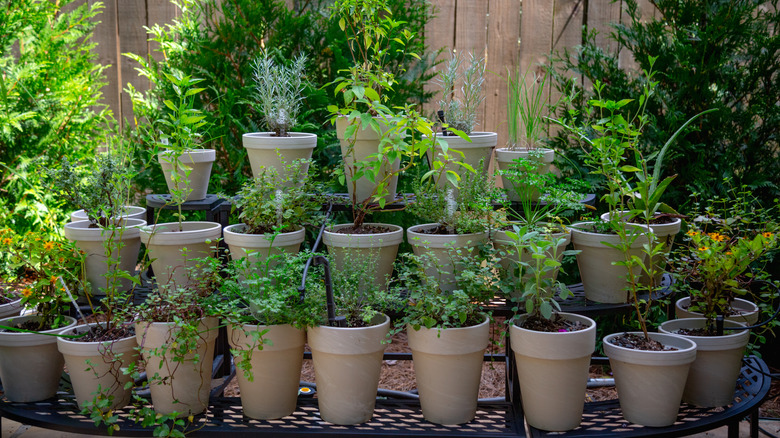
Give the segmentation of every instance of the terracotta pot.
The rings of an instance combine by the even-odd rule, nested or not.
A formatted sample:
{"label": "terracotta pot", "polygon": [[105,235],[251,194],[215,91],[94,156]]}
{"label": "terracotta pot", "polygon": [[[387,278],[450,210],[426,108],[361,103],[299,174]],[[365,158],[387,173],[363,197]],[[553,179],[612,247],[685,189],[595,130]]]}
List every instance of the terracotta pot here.
{"label": "terracotta pot", "polygon": [[[496,159],[499,170],[508,170],[514,161],[520,158],[536,161],[542,164],[535,170],[535,174],[544,174],[550,172],[550,167],[555,157],[555,150],[544,148],[540,148],[543,154],[541,157],[537,157],[531,156],[528,149],[511,150],[504,148],[496,149]],[[509,200],[513,202],[521,202],[525,200],[537,201],[541,195],[535,188],[529,187],[523,184],[514,184],[511,179],[502,175],[501,177],[504,189],[506,189]]]}
{"label": "terracotta pot", "polygon": [[137,341],[146,366],[147,375],[160,377],[149,382],[153,407],[157,413],[164,414],[178,413],[180,418],[199,414],[207,408],[211,386],[211,378],[218,319],[211,317],[201,319],[198,328],[200,338],[197,343],[197,349],[188,353],[182,358],[175,358],[173,352],[168,350],[180,330],[174,323],[163,323],[137,322],[135,328]]}
{"label": "terracotta pot", "polygon": [[422,327],[417,331],[407,324],[408,343],[412,351],[414,368],[423,416],[426,420],[439,424],[462,424],[475,419],[484,353],[488,345],[490,333],[489,321],[486,317],[484,322],[474,326],[462,328],[430,329]]}
{"label": "terracotta pot", "polygon": [[[216,151],[209,149],[195,149],[185,151],[178,157],[182,167],[190,169],[188,176],[184,177],[184,171],[182,168],[182,179],[189,180],[189,184],[184,184],[179,188],[182,190],[192,189],[185,201],[195,201],[205,199],[208,192],[208,186],[213,163],[216,158]],[[174,170],[173,165],[174,160],[171,151],[164,151],[158,154],[158,159],[164,174],[168,188],[170,193],[174,192],[176,188],[171,176]]]}
{"label": "terracotta pot", "polygon": [[[77,247],[86,254],[85,268],[86,272],[86,277],[89,282],[89,293],[93,296],[105,296],[105,290],[100,289],[109,287],[106,276],[110,271],[118,269],[126,272],[131,275],[135,275],[135,269],[141,245],[140,228],[146,225],[146,221],[141,219],[125,219],[119,228],[114,229],[90,228],[91,223],[87,220],[67,223],[64,228],[64,236],[75,243]],[[133,284],[131,280],[124,278],[118,278],[118,289],[124,291],[129,290]],[[112,253],[111,258],[118,259],[118,263],[112,263],[110,267],[107,262],[107,245],[111,246]],[[116,243],[107,244],[108,240]]]}
{"label": "terracotta pot", "polygon": [[[628,292],[624,289],[627,284],[628,269],[623,266],[613,264],[613,262],[625,260],[623,252],[601,243],[605,242],[614,245],[620,244],[620,237],[613,234],[601,234],[587,231],[577,228],[585,228],[593,222],[581,222],[571,225],[572,233],[571,239],[575,250],[582,250],[576,256],[586,298],[592,301],[604,303],[626,303],[628,298]],[[642,246],[648,241],[646,236],[641,235],[631,245],[630,254],[642,258],[644,254]],[[634,275],[638,277],[641,272],[641,266],[636,266],[633,270]],[[631,225],[639,228],[641,225]]]}
{"label": "terracotta pot", "polygon": [[489,236],[488,231],[481,233],[442,235],[421,233],[421,230],[437,227],[437,223],[416,225],[407,229],[407,239],[413,249],[415,255],[426,253],[432,254],[438,266],[426,268],[426,275],[437,278],[442,291],[453,291],[456,287],[456,278],[452,261],[450,254],[455,251],[462,250],[464,255],[473,255],[477,247],[487,241]]}
{"label": "terracotta pot", "polygon": [[341,425],[350,425],[364,423],[372,418],[376,399],[383,354],[386,347],[383,343],[389,330],[390,320],[386,315],[380,314],[372,321],[372,326],[360,328],[344,328],[325,326],[308,328],[308,343],[311,349],[317,384],[318,400],[320,415],[324,421]]}
{"label": "terracotta pot", "polygon": [[[471,141],[467,141],[456,135],[448,136],[437,135],[436,139],[447,143],[448,150],[448,154],[457,161],[465,163],[469,165],[476,171],[487,172],[493,152],[497,143],[497,133],[491,132],[473,132],[467,136]],[[429,150],[428,155],[429,163],[433,161],[434,155],[437,157],[444,152],[441,145],[437,143],[434,147],[433,151]],[[445,169],[454,171],[462,176],[467,170],[460,166],[453,164],[446,164]],[[437,182],[440,186],[448,183],[444,177]],[[453,188],[453,193],[457,198],[458,188]],[[484,160],[481,170],[479,167],[480,160]]]}
{"label": "terracotta pot", "polygon": [[[65,317],[70,322],[67,326],[38,333],[27,333],[7,331],[0,333],[0,381],[2,381],[5,398],[13,402],[35,402],[54,397],[58,389],[61,375],[63,371],[64,361],[62,354],[57,350],[57,337],[51,335],[59,333],[64,329],[75,327],[77,321],[73,318]],[[0,325],[11,326],[31,320],[37,320],[39,316],[33,315],[18,317],[13,317],[0,320]]]}
{"label": "terracotta pot", "polygon": [[[370,127],[363,129],[359,127],[353,137],[345,139],[345,131],[350,124],[346,118],[341,117],[336,120],[337,136],[340,142],[347,188],[350,199],[353,199],[353,194],[356,190],[355,200],[359,203],[369,198],[376,188],[378,182],[383,180],[387,174],[398,171],[400,167],[400,158],[391,163],[387,161],[382,165],[373,182],[366,178],[359,178],[356,182],[356,187],[352,186],[353,171],[352,167],[355,162],[366,160],[371,155],[377,155],[382,137]],[[387,183],[388,194],[384,198],[387,203],[394,202],[396,195],[398,178],[397,174],[389,179]],[[375,118],[379,123],[383,136],[389,129],[381,118]]]}
{"label": "terracotta pot", "polygon": [[[735,298],[731,303],[732,308],[738,314],[726,316],[725,319],[728,321],[743,323],[749,326],[757,324],[760,313],[758,306],[750,301],[739,298]],[[676,318],[702,318],[704,314],[688,310],[691,299],[690,297],[685,297],[676,301],[675,306],[675,312]]]}
{"label": "terracotta pot", "polygon": [[[714,407],[725,406],[733,402],[736,387],[736,383],[740,373],[744,351],[749,341],[750,330],[728,331],[722,336],[697,336],[679,335],[696,343],[697,347],[696,359],[691,366],[685,387],[682,400],[687,403],[703,407]],[[706,318],[687,318],[666,321],[659,326],[659,332],[675,334],[679,329],[697,329],[706,327]],[[740,322],[726,321],[724,327],[745,327]]]}
{"label": "terracotta pot", "polygon": [[[511,270],[515,269],[520,261],[527,263],[531,263],[532,259],[530,252],[526,250],[522,250],[522,254],[518,254],[515,245],[515,241],[508,236],[506,232],[498,230],[493,232],[492,238],[495,248],[505,252],[506,256],[501,258],[500,263],[505,270]],[[553,254],[556,254],[558,263],[563,260],[563,253],[571,240],[571,230],[567,228],[564,232],[550,234],[545,238],[558,239],[564,238],[554,251],[551,246],[546,252],[548,258],[552,258]],[[542,276],[548,278],[555,282],[560,268],[556,268]],[[510,296],[518,299],[523,295],[521,290],[510,291]]]}
{"label": "terracotta pot", "polygon": [[141,241],[147,246],[158,286],[168,286],[185,285],[190,282],[190,275],[187,271],[190,266],[194,266],[194,259],[210,256],[215,253],[216,241],[221,235],[222,226],[218,223],[212,222],[182,222],[183,231],[179,231],[179,224],[175,222],[148,226],[140,230]]}
{"label": "terracotta pot", "polygon": [[[617,389],[620,405],[625,419],[630,422],[651,427],[663,427],[671,425],[676,421],[684,388],[690,367],[696,357],[696,344],[692,341],[679,336],[659,333],[649,333],[650,338],[677,349],[672,351],[649,351],[629,349],[612,344],[610,340],[624,333],[615,333],[605,337],[603,341],[604,351],[609,358]],[[632,333],[643,337],[641,332]]]}
{"label": "terracotta pot", "polygon": [[581,424],[591,356],[595,350],[596,334],[596,324],[592,319],[578,315],[560,312],[561,317],[572,322],[579,322],[586,326],[584,330],[569,332],[540,332],[523,328],[518,325],[523,323],[528,315],[520,315],[510,327],[510,340],[516,363],[524,413],[527,423],[536,428],[549,431],[564,431],[576,428]]}
{"label": "terracotta pot", "polygon": [[351,223],[331,226],[323,232],[323,242],[327,247],[329,252],[333,257],[333,269],[340,270],[349,269],[354,266],[355,262],[367,263],[369,268],[373,269],[375,274],[372,280],[379,288],[386,289],[387,281],[392,274],[394,262],[398,251],[398,247],[403,240],[403,229],[397,225],[374,223],[367,223],[363,225],[385,227],[392,231],[374,234],[345,234],[334,232],[340,229],[352,226]]}
{"label": "terracotta pot", "polygon": [[[242,368],[240,363],[245,359],[240,355],[233,355],[237,368],[236,376],[239,386],[244,415],[254,419],[276,419],[292,414],[296,408],[305,341],[305,332],[288,324],[268,326],[262,325],[246,325],[240,327],[230,326],[228,336],[231,348],[237,350],[253,349],[250,359],[252,378],[251,381]],[[250,333],[258,331],[261,335],[256,342]],[[260,343],[268,339],[271,343]]]}
{"label": "terracotta pot", "polygon": [[[285,178],[287,173],[286,166],[290,166],[295,160],[310,160],[314,149],[317,144],[317,134],[291,132],[288,137],[280,137],[272,136],[273,132],[256,132],[254,133],[246,133],[242,135],[243,146],[246,150],[252,171],[253,178],[259,176],[263,168],[274,168],[281,177]],[[303,175],[308,172],[309,163],[307,162],[302,167]]]}
{"label": "terracotta pot", "polygon": [[302,227],[296,231],[278,234],[271,240],[272,235],[258,234],[248,234],[243,232],[248,227],[244,224],[236,224],[223,228],[224,239],[230,251],[231,259],[235,260],[248,256],[248,251],[253,254],[248,258],[252,263],[264,261],[270,256],[284,253],[291,254],[295,254],[299,252],[300,246],[305,239],[305,229]]}
{"label": "terracotta pot", "polygon": [[[84,408],[84,401],[93,401],[99,390],[103,397],[112,400],[110,405],[105,411],[126,406],[131,400],[132,388],[125,389],[125,385],[132,381],[132,375],[122,373],[122,368],[126,368],[138,360],[137,344],[135,335],[114,341],[98,342],[82,342],[60,337],[56,338],[58,350],[62,353],[67,366],[77,403],[80,408]],[[65,335],[83,334],[98,323],[85,324],[61,331],[60,334]]]}
{"label": "terracotta pot", "polygon": [[[124,206],[125,212],[121,217],[129,219],[138,219],[145,220],[147,211],[142,207],[132,206]],[[89,220],[86,212],[82,209],[74,211],[70,215],[70,221],[75,222],[85,220]]]}

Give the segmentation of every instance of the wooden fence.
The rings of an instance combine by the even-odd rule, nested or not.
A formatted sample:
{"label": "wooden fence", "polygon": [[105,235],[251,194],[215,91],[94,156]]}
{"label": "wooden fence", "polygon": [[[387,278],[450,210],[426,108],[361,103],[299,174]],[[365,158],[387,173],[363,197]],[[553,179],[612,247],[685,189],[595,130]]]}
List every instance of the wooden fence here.
{"label": "wooden fence", "polygon": [[[478,116],[480,124],[478,129],[499,132],[499,146],[506,142],[506,84],[504,79],[507,69],[525,71],[528,67],[543,64],[551,52],[581,45],[583,26],[598,31],[597,41],[605,50],[614,50],[614,43],[608,39],[610,25],[627,18],[621,1],[605,0],[430,0],[437,12],[425,30],[426,43],[433,49],[443,47],[449,50],[468,51],[486,56],[488,72],[485,83],[486,98]],[[138,63],[120,54],[127,52],[157,56],[154,44],[147,41],[148,37],[144,27],[171,22],[179,13],[178,8],[169,0],[100,0],[105,5],[94,34],[100,63],[112,66],[107,70],[108,82],[103,91],[104,99],[118,119],[132,119],[132,109],[129,97],[123,90],[127,83],[132,83],[137,90],[146,90],[150,83],[135,72]],[[649,0],[639,0],[643,16],[653,15],[653,8]],[[628,53],[614,53],[625,67],[633,64]],[[93,3],[99,0],[78,0],[76,4]],[[286,0],[290,6],[296,0]]]}

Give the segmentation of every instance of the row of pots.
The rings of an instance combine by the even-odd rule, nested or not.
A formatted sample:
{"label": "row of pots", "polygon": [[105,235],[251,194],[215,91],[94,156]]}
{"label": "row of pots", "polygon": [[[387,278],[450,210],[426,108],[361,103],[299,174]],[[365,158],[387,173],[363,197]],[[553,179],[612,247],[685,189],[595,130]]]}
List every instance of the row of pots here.
{"label": "row of pots", "polygon": [[[68,367],[78,403],[82,406],[100,390],[113,399],[109,410],[127,405],[131,392],[124,387],[132,378],[120,371],[138,359],[137,345],[145,359],[147,375],[161,378],[150,383],[152,402],[157,413],[198,414],[207,408],[217,319],[212,317],[200,321],[198,349],[176,363],[168,350],[160,350],[176,337],[175,327],[166,323],[137,323],[135,336],[112,342],[79,342],[46,334],[60,333],[70,335],[87,331],[91,325],[76,326],[74,319],[69,326],[40,334],[0,332],[0,374],[7,399],[20,402],[40,401],[55,395],[64,363]],[[305,332],[288,325],[229,327],[228,337],[232,349],[254,349],[251,358],[252,380],[244,372],[237,373],[245,416],[267,420],[288,415],[295,411],[304,346],[307,341],[312,351],[322,420],[337,424],[359,424],[372,419],[389,318],[381,314],[366,328],[314,327]],[[670,334],[681,328],[702,328],[705,322],[704,318],[670,320],[649,336],[676,350],[640,351],[613,345],[611,340],[622,333],[605,336],[604,347],[613,371],[624,417],[631,422],[648,426],[666,426],[676,421],[680,400],[703,407],[724,406],[732,401],[742,355],[750,333],[746,330],[716,337],[682,336]],[[538,332],[521,328],[524,314],[510,328],[511,347],[514,352],[525,415],[530,425],[543,430],[560,431],[576,428],[581,421],[590,359],[595,347],[595,322],[587,317],[573,314],[561,314],[565,319],[585,325],[585,330],[559,333]],[[441,424],[459,424],[473,420],[476,410],[484,351],[489,341],[488,318],[481,324],[461,329],[407,329],[423,414],[428,421]],[[264,332],[262,339],[271,341],[258,350],[253,331]],[[0,320],[0,325],[7,325],[35,315]],[[740,327],[741,323],[727,322],[726,327]],[[234,357],[241,369],[242,355]]]}

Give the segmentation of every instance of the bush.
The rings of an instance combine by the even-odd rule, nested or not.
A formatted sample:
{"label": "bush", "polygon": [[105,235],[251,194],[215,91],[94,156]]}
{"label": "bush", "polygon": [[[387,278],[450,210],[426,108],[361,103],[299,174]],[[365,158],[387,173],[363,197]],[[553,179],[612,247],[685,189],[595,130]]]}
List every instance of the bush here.
{"label": "bush", "polygon": [[55,2],[44,0],[18,0],[5,3],[0,18],[0,123],[0,222],[22,233],[30,230],[51,229],[66,217],[64,202],[53,195],[43,180],[42,168],[57,166],[63,157],[73,161],[89,160],[106,131],[104,119],[110,113],[105,107],[97,104],[104,81],[103,73],[104,67],[96,63],[95,44],[90,39],[101,4],[82,5],[66,13],[62,8],[72,0]]}
{"label": "bush", "polygon": [[[642,22],[635,0],[626,0],[631,23],[615,26],[612,36],[620,50],[630,50],[642,69],[649,70],[651,57],[657,57],[654,67],[659,85],[647,108],[649,122],[642,143],[643,153],[650,157],[690,117],[706,109],[714,108],[718,110],[699,119],[670,149],[664,161],[664,175],[679,174],[667,193],[666,203],[679,207],[687,202],[689,193],[697,192],[705,196],[725,195],[730,186],[722,184],[725,179],[732,179],[736,185],[746,185],[766,202],[780,195],[780,173],[776,168],[779,153],[778,130],[780,122],[780,35],[774,31],[780,23],[780,12],[775,1],[773,6],[759,0],[660,0],[654,1],[658,17]],[[585,44],[572,54],[567,52],[559,60],[559,71],[571,70],[594,82],[598,80],[607,85],[602,97],[616,101],[626,96],[638,96],[646,84],[641,76],[619,68],[616,53],[606,53],[595,45],[593,32],[584,36]],[[592,93],[558,75],[556,84],[571,99],[559,114],[568,121],[590,126],[593,119],[585,110]],[[555,140],[556,146],[563,148],[576,165],[567,169],[570,173],[583,162],[576,146],[563,132]]]}

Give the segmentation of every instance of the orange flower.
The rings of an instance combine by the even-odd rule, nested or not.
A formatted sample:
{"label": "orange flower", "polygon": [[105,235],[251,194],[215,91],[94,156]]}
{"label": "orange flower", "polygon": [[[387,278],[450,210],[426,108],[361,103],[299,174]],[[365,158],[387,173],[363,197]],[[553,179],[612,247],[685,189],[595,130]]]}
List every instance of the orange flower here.
{"label": "orange flower", "polygon": [[50,284],[52,284],[52,285],[56,283],[58,279],[59,278],[55,276],[51,276],[49,282],[50,280]]}
{"label": "orange flower", "polygon": [[26,288],[22,290],[22,294],[25,298],[30,296],[32,294],[32,290],[30,288]]}
{"label": "orange flower", "polygon": [[762,235],[763,237],[768,239],[773,237],[773,233],[769,232],[766,232],[762,233]]}
{"label": "orange flower", "polygon": [[708,236],[713,240],[717,242],[722,242],[724,239],[725,241],[725,236],[718,233],[708,233]]}
{"label": "orange flower", "polygon": [[707,246],[703,247],[699,247],[699,249],[698,247],[699,251],[705,251],[709,250],[709,247],[705,247]]}
{"label": "orange flower", "polygon": [[44,250],[49,251],[53,249],[54,247],[54,242],[50,241],[47,241],[43,246]]}
{"label": "orange flower", "polygon": [[11,238],[7,238],[7,237],[3,239],[3,243],[4,245],[8,245],[12,244],[13,240]]}
{"label": "orange flower", "polygon": [[724,254],[729,255],[733,255],[733,252],[732,251],[728,251]]}
{"label": "orange flower", "polygon": [[699,233],[693,230],[688,230],[690,231],[686,232],[686,235],[690,236],[694,236],[699,234]]}

